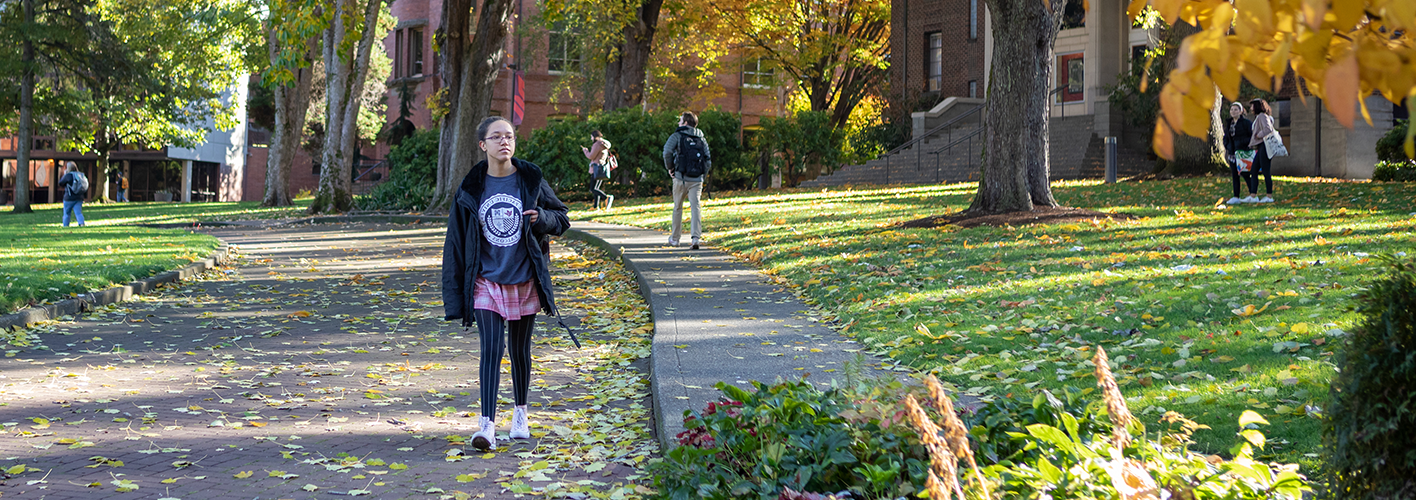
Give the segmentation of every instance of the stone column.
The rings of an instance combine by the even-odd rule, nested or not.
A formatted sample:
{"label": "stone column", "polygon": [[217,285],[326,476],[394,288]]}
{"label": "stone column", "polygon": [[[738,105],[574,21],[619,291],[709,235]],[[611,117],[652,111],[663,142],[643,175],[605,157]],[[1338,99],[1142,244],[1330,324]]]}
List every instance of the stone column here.
{"label": "stone column", "polygon": [[182,187],[181,202],[191,202],[192,172],[192,160],[183,160],[182,181]]}
{"label": "stone column", "polygon": [[1128,69],[1130,50],[1130,21],[1126,14],[1127,3],[1122,0],[1091,0],[1087,15],[1087,28],[1090,35],[1086,52],[1086,70],[1092,86],[1087,91],[1094,117],[1093,132],[1100,137],[1121,136],[1124,118],[1120,112],[1112,109],[1106,88],[1117,83],[1117,76]]}

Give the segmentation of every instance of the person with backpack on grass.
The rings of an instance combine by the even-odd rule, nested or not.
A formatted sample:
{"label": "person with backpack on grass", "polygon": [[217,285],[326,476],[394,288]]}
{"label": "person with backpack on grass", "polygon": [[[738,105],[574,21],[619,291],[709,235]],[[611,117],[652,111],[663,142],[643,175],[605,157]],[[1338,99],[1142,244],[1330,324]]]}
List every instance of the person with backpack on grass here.
{"label": "person with backpack on grass", "polygon": [[605,200],[604,208],[608,209],[612,207],[614,196],[608,194],[601,189],[602,185],[610,176],[612,168],[610,143],[599,130],[593,130],[591,134],[593,143],[590,148],[582,147],[582,152],[590,161],[591,191],[594,198],[593,205],[596,209],[600,208],[600,200]]}
{"label": "person with backpack on grass", "polygon": [[680,117],[677,130],[669,137],[663,149],[663,157],[665,166],[673,180],[672,190],[674,203],[671,234],[668,242],[669,246],[678,246],[682,235],[682,207],[684,199],[688,198],[691,212],[690,225],[691,249],[698,250],[701,240],[701,221],[700,196],[706,176],[711,168],[711,154],[703,132],[697,128],[698,120],[697,115],[686,110]]}
{"label": "person with backpack on grass", "polygon": [[79,171],[75,163],[71,161],[66,161],[66,172],[57,184],[64,189],[62,222],[64,227],[69,227],[72,213],[78,226],[86,226],[82,210],[82,205],[87,195],[89,183],[85,175]]}

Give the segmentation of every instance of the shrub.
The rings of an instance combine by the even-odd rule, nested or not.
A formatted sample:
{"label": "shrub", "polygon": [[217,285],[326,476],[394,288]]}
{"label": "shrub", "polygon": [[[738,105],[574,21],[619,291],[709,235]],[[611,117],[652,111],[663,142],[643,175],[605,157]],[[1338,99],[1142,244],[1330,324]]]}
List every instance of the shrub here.
{"label": "shrub", "polygon": [[864,499],[917,497],[958,498],[981,498],[1079,498],[1299,499],[1309,490],[1294,466],[1273,466],[1253,461],[1253,452],[1267,443],[1256,425],[1269,423],[1251,410],[1239,417],[1239,440],[1228,461],[1187,451],[1191,433],[1203,427],[1171,411],[1163,420],[1180,427],[1152,436],[1130,415],[1106,365],[1104,352],[1098,348],[1094,362],[1104,400],[1087,403],[1082,398],[1094,390],[1066,390],[1060,397],[1044,390],[1028,404],[1003,397],[959,418],[941,384],[930,375],[922,387],[891,380],[850,381],[854,370],[847,370],[847,383],[822,391],[803,381],[768,386],[754,382],[753,393],[719,382],[726,400],[685,418],[687,430],[678,436],[680,445],[650,467],[660,498],[815,498],[812,493]]}
{"label": "shrub", "polygon": [[1416,181],[1416,162],[1408,160],[1399,160],[1395,161],[1380,161],[1375,166],[1373,176],[1373,181],[1385,181],[1408,182]]}
{"label": "shrub", "polygon": [[439,129],[417,130],[391,150],[388,156],[390,179],[375,186],[368,194],[355,198],[355,208],[362,210],[417,211],[427,208],[435,189],[438,152],[440,134]]}
{"label": "shrub", "polygon": [[[585,120],[567,120],[550,123],[547,127],[535,131],[518,146],[518,156],[541,166],[552,186],[563,200],[584,200],[590,198],[589,187],[591,180],[587,161],[579,147],[590,145],[590,131],[599,129],[619,157],[619,168],[604,188],[612,194],[631,193],[638,196],[662,195],[669,192],[671,181],[663,165],[662,149],[665,142],[676,128],[678,114],[670,112],[645,112],[637,108],[624,108],[618,110],[596,114]],[[737,139],[741,121],[737,114],[710,110],[701,113],[699,126],[708,140],[713,157],[713,165],[709,178],[710,190],[742,189],[752,177],[751,153],[745,150]]]}
{"label": "shrub", "polygon": [[[677,499],[699,498],[716,499],[741,498],[777,499],[786,489],[809,493],[850,491],[855,498],[894,498],[915,493],[924,482],[927,454],[890,405],[882,405],[865,396],[871,392],[837,388],[822,392],[804,380],[768,386],[756,381],[752,393],[721,382],[715,386],[725,394],[725,402],[710,404],[703,413],[685,417],[686,431],[676,436],[682,445],[667,453],[663,461],[651,466],[661,497]],[[901,390],[896,381],[890,393]]]}
{"label": "shrub", "polygon": [[830,115],[823,111],[801,111],[789,117],[764,117],[759,123],[762,128],[759,139],[761,146],[769,152],[773,169],[782,173],[783,184],[794,187],[801,182],[835,171],[842,159],[845,136],[844,131],[829,126]]}
{"label": "shrub", "polygon": [[1374,145],[1379,162],[1410,162],[1411,158],[1407,157],[1404,148],[1404,142],[1408,130],[1409,120],[1397,120],[1395,125]]}
{"label": "shrub", "polygon": [[1331,387],[1328,417],[1324,422],[1324,449],[1326,464],[1326,493],[1330,498],[1358,499],[1413,498],[1416,494],[1416,437],[1411,431],[1416,428],[1416,263],[1383,257],[1390,273],[1374,282],[1358,296],[1356,309],[1362,318],[1346,342],[1337,361],[1340,370]]}

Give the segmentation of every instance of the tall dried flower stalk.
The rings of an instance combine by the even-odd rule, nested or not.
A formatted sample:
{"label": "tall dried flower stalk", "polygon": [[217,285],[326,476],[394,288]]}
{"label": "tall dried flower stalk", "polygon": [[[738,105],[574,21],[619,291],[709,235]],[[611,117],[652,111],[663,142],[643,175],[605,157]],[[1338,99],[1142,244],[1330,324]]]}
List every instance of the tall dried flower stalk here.
{"label": "tall dried flower stalk", "polygon": [[1095,368],[1095,374],[1107,405],[1108,413],[1113,424],[1113,445],[1119,448],[1123,448],[1129,444],[1130,438],[1128,427],[1135,419],[1129,410],[1114,378],[1109,368],[1108,358],[1103,348],[1098,345],[1093,361]]}
{"label": "tall dried flower stalk", "polygon": [[958,481],[957,468],[957,457],[950,451],[948,441],[940,436],[940,428],[928,416],[913,395],[906,395],[905,404],[909,419],[918,432],[930,455],[931,468],[926,486],[932,500],[951,500],[955,494],[959,500],[964,500],[963,491]]}
{"label": "tall dried flower stalk", "polygon": [[990,498],[987,485],[982,477],[973,452],[968,440],[968,431],[954,409],[951,398],[947,395],[941,383],[934,375],[930,374],[925,379],[925,384],[937,410],[942,414],[945,438],[957,458],[966,460],[986,499]]}

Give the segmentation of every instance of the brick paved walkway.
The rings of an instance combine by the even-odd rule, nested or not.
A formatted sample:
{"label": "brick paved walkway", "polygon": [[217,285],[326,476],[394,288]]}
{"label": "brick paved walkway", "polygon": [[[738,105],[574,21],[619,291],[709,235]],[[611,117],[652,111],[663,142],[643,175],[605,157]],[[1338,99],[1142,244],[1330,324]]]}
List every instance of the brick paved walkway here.
{"label": "brick paved walkway", "polygon": [[[439,276],[442,224],[392,225],[352,223],[295,226],[279,229],[233,228],[209,230],[243,253],[239,265],[156,294],[107,307],[73,321],[54,322],[31,330],[32,347],[6,345],[0,368],[0,474],[0,494],[5,498],[146,498],[231,499],[324,498],[335,495],[399,498],[507,497],[532,490],[572,499],[642,483],[643,462],[659,450],[652,437],[646,367],[651,329],[647,309],[622,269],[601,258],[587,260],[573,248],[557,247],[557,280],[568,322],[582,325],[582,351],[542,321],[534,347],[532,440],[507,443],[491,454],[478,454],[461,441],[475,432],[477,336],[441,319]],[[509,375],[504,375],[502,395],[510,397]],[[509,419],[509,399],[500,417]]]}

